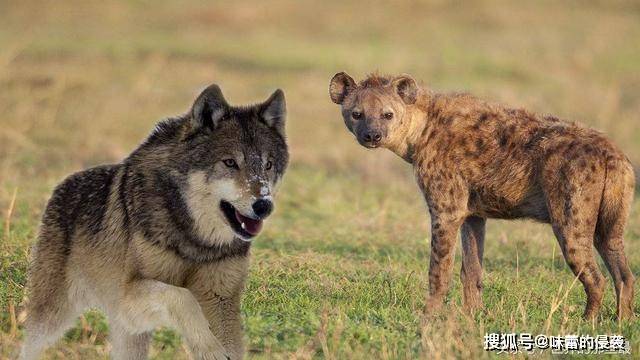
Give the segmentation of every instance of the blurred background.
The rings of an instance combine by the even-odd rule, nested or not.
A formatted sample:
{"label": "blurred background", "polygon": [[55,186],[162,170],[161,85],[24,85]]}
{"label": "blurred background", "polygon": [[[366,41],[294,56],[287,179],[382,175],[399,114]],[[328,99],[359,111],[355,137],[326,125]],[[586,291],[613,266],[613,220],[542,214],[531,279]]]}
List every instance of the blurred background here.
{"label": "blurred background", "polygon": [[[251,357],[364,357],[373,353],[387,358],[483,355],[481,334],[490,329],[541,331],[551,329],[576,331],[587,325],[577,321],[585,299],[580,288],[570,291],[571,321],[549,311],[557,289],[572,282],[549,228],[524,222],[490,222],[488,238],[485,303],[499,315],[484,314],[469,323],[454,317],[437,327],[422,329],[418,319],[427,285],[428,218],[409,166],[388,152],[366,150],[353,141],[328,93],[328,81],[337,71],[346,71],[358,80],[372,72],[387,74],[408,73],[436,91],[466,91],[487,99],[580,122],[604,132],[624,150],[634,164],[640,164],[640,9],[639,1],[321,1],[22,1],[0,1],[0,210],[3,216],[0,237],[0,357],[14,357],[21,338],[20,315],[29,245],[33,243],[42,210],[54,186],[68,174],[96,164],[118,162],[146,137],[158,120],[187,111],[200,89],[215,81],[232,104],[262,101],[277,87],[285,91],[289,113],[287,126],[292,162],[281,193],[276,216],[255,244],[253,267],[243,308]],[[104,358],[108,352],[107,325],[97,312],[88,313],[49,356],[60,358]],[[186,356],[175,333],[163,331],[155,335],[153,357],[169,358]],[[627,238],[635,274],[640,272],[640,217],[635,203]],[[602,329],[622,330],[639,352],[640,325],[617,328],[611,317],[615,307],[609,287]],[[451,302],[460,303],[459,283],[455,274]],[[520,272],[532,275],[525,282]]]}

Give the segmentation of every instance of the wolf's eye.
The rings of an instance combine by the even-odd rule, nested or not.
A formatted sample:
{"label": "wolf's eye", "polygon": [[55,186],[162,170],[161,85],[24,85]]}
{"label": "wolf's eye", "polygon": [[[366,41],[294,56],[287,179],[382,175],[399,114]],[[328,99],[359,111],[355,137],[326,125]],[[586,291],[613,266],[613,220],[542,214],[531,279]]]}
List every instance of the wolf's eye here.
{"label": "wolf's eye", "polygon": [[385,112],[383,115],[384,119],[389,120],[393,118],[393,113],[391,112]]}
{"label": "wolf's eye", "polygon": [[271,169],[273,164],[272,163],[271,161],[267,161],[266,165],[265,166],[265,170],[269,170]]}
{"label": "wolf's eye", "polygon": [[353,111],[352,113],[352,117],[355,119],[360,119],[362,117],[362,113],[357,111]]}
{"label": "wolf's eye", "polygon": [[233,159],[224,159],[223,162],[227,167],[234,168],[238,169],[239,168],[236,161]]}

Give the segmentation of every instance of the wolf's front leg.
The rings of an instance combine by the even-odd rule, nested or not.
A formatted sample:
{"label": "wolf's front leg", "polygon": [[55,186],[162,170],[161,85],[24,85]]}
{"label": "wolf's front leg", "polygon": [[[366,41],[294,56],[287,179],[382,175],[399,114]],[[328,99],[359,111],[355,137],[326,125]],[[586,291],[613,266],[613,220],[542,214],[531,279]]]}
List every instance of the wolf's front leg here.
{"label": "wolf's front leg", "polygon": [[136,280],[126,285],[125,298],[118,306],[117,313],[117,320],[121,326],[125,327],[127,331],[134,334],[150,331],[159,326],[168,326],[178,331],[182,336],[196,359],[204,359],[229,360],[230,356],[222,344],[209,329],[209,324],[202,311],[198,302],[189,290],[153,280]]}
{"label": "wolf's front leg", "polygon": [[199,303],[209,323],[209,327],[213,333],[222,343],[228,351],[232,359],[242,359],[244,354],[243,330],[240,309],[241,296],[244,289],[245,280],[248,274],[249,257],[238,257],[215,265],[202,267],[187,280],[186,284]]}
{"label": "wolf's front leg", "polygon": [[151,338],[151,333],[148,332],[132,334],[128,333],[127,329],[119,325],[117,319],[113,318],[109,323],[109,338],[111,345],[111,349],[110,358],[114,360],[143,360],[148,358],[149,343]]}
{"label": "wolf's front leg", "polygon": [[222,343],[229,352],[231,359],[243,359],[244,349],[242,323],[240,309],[240,293],[236,293],[229,296],[224,296],[213,291],[210,291],[202,294],[195,293],[196,297],[200,304],[209,323],[210,328],[213,333]]}

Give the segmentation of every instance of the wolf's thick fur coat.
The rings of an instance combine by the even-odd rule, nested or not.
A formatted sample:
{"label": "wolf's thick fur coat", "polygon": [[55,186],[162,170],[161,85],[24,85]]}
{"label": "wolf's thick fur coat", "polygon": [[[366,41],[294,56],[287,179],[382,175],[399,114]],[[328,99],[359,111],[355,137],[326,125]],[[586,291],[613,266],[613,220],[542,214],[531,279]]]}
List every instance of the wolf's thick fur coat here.
{"label": "wolf's thick fur coat", "polygon": [[85,308],[94,307],[104,310],[109,320],[112,358],[146,358],[151,331],[160,326],[170,326],[178,331],[195,357],[199,359],[234,359],[243,357],[243,336],[240,315],[240,299],[249,265],[250,236],[235,218],[225,216],[222,206],[250,217],[258,217],[252,208],[258,198],[269,202],[287,166],[288,155],[284,132],[285,110],[284,95],[279,89],[263,104],[235,108],[227,104],[219,88],[213,84],[199,96],[190,112],[183,116],[162,121],[144,143],[119,164],[100,166],[71,175],[56,188],[44,212],[38,241],[33,250],[28,286],[26,336],[21,355],[22,359],[34,359],[48,346],[55,342]]}

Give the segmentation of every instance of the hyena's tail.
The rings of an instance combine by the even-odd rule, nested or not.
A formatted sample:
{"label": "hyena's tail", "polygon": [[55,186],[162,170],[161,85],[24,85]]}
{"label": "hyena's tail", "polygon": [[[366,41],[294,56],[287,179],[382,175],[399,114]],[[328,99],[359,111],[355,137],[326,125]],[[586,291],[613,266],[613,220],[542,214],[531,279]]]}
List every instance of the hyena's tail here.
{"label": "hyena's tail", "polygon": [[[624,230],[630,210],[635,188],[635,176],[634,171],[631,165],[626,159],[622,159],[616,156],[608,156],[605,162],[605,179],[596,228],[596,236],[601,239],[613,238],[622,240]],[[609,245],[618,245],[622,246],[622,244],[610,244]]]}
{"label": "hyena's tail", "polygon": [[611,155],[606,158],[605,165],[605,182],[596,226],[595,245],[606,265],[613,279],[617,295],[619,316],[626,317],[632,314],[634,277],[629,267],[624,251],[624,244],[623,237],[634,194],[635,184],[635,174],[629,161],[622,156]]}

